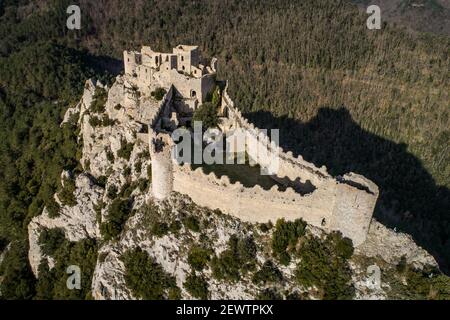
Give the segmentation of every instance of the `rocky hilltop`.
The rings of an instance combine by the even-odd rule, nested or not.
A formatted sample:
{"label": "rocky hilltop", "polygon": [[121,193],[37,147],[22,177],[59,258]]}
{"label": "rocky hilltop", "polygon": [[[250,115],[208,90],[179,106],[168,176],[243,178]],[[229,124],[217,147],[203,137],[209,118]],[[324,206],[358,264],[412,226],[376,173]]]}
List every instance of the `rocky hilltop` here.
{"label": "rocky hilltop", "polygon": [[[80,158],[79,168],[73,172],[64,171],[61,175],[61,187],[55,195],[55,207],[46,207],[40,216],[33,218],[29,225],[29,260],[35,275],[41,278],[58,265],[58,248],[48,250],[55,242],[51,232],[57,230],[64,235],[64,241],[75,243],[89,239],[96,245],[94,264],[88,273],[81,269],[82,281],[88,284],[88,296],[97,299],[190,299],[199,298],[222,299],[285,298],[358,298],[385,299],[409,294],[408,281],[419,270],[437,267],[436,262],[426,251],[416,245],[410,236],[388,229],[376,221],[372,221],[366,242],[355,250],[350,243],[335,233],[328,235],[300,220],[295,222],[275,221],[265,224],[248,223],[227,215],[198,206],[187,197],[174,192],[166,201],[155,201],[151,196],[151,161],[147,142],[140,138],[147,126],[140,122],[139,109],[134,117],[121,105],[128,87],[120,75],[110,88],[92,80],[87,81],[82,98],[76,106],[68,109],[63,122],[77,123]],[[370,266],[381,269],[381,283],[372,282]],[[138,96],[144,106],[159,103],[150,97]]]}

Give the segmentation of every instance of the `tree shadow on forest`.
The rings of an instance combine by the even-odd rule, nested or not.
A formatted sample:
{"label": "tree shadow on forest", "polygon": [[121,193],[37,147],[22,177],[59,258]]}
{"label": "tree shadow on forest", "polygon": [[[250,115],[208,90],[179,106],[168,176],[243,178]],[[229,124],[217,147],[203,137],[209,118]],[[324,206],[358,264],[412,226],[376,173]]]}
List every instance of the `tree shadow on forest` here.
{"label": "tree shadow on forest", "polygon": [[284,150],[293,152],[296,156],[301,154],[303,158],[319,167],[323,165],[327,166],[329,173],[335,176],[344,174],[351,171],[365,176],[377,184],[381,190],[374,215],[377,220],[386,226],[411,235],[417,244],[425,249],[436,258],[442,271],[449,275],[450,267],[450,191],[447,187],[437,186],[433,178],[422,165],[420,160],[408,152],[406,144],[398,144],[366,131],[357,124],[346,109],[321,108],[311,121],[304,123],[285,117],[274,117],[270,112],[255,112],[244,115],[259,128],[280,128],[280,145]]}
{"label": "tree shadow on forest", "polygon": [[114,77],[121,73],[124,69],[123,65],[124,65],[122,60],[117,59],[107,56],[101,55],[99,56],[88,53],[85,54],[86,61],[97,73],[102,74],[108,73],[112,77]]}

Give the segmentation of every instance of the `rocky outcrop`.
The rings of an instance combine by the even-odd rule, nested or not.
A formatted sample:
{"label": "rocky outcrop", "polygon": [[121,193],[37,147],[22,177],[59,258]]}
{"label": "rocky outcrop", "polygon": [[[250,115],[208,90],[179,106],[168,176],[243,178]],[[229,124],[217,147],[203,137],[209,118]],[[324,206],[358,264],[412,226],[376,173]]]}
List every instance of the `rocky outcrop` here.
{"label": "rocky outcrop", "polygon": [[[113,187],[118,190],[127,183],[147,177],[147,168],[150,164],[149,158],[145,156],[146,145],[136,139],[137,134],[142,128],[142,124],[130,119],[123,109],[117,108],[123,96],[123,88],[119,77],[118,81],[109,89],[98,82],[91,80],[86,81],[83,95],[79,103],[74,107],[67,110],[62,124],[71,120],[72,116],[79,116],[78,123],[80,127],[79,142],[82,146],[82,157],[80,161],[86,173],[82,173],[75,178],[76,188],[74,195],[77,202],[74,206],[63,205],[55,193],[55,200],[60,206],[59,216],[55,218],[49,217],[47,207],[40,216],[33,218],[28,227],[30,248],[29,253],[29,259],[33,272],[37,276],[39,263],[43,257],[39,245],[39,236],[43,229],[63,228],[65,232],[66,238],[71,241],[77,241],[87,238],[100,238],[99,225],[105,214],[105,208],[111,201],[105,191]],[[105,107],[105,111],[101,114],[94,114],[91,109],[95,94],[98,89],[108,90],[108,97]],[[92,126],[89,120],[92,116],[101,117],[105,116],[116,121],[113,125]],[[124,147],[124,144],[129,144],[129,154],[124,157],[118,155],[120,149]],[[100,203],[104,204],[100,216],[95,209]],[[70,177],[73,173],[63,172],[61,184],[64,184],[63,177]],[[102,188],[97,181],[102,179],[106,179]]]}
{"label": "rocky outcrop", "polygon": [[[169,234],[162,237],[150,236],[146,216],[146,212],[141,210],[128,221],[124,232],[118,241],[104,245],[98,255],[102,257],[98,262],[94,274],[92,286],[94,299],[129,299],[134,297],[127,288],[124,278],[125,268],[120,256],[129,249],[139,247],[149,253],[170,275],[174,276],[178,287],[182,289],[182,299],[192,299],[192,297],[183,287],[186,278],[191,272],[191,268],[187,261],[187,250],[192,243],[200,243],[199,234],[183,228],[176,234]],[[206,230],[201,230],[209,239],[214,240],[216,255],[225,250],[229,237],[234,234],[251,235],[245,231],[245,224],[236,219],[223,215],[212,218],[207,216],[207,211],[197,211],[193,214],[198,220],[209,219],[211,224]],[[210,280],[211,299],[253,299],[257,292],[256,288],[248,278],[243,278],[238,284],[230,285],[213,280],[209,269],[204,275]],[[169,218],[181,219],[183,208],[192,203],[190,199],[178,194],[173,194],[167,202],[162,204],[161,211],[172,209]]]}
{"label": "rocky outcrop", "polygon": [[[55,199],[60,205],[59,216],[50,218],[46,207],[41,215],[33,218],[28,227],[30,248],[29,259],[34,274],[38,277],[38,266],[45,258],[51,268],[54,260],[43,255],[39,245],[39,237],[43,229],[62,228],[68,240],[77,241],[87,238],[97,239],[99,245],[98,256],[92,280],[92,294],[95,299],[135,299],[125,280],[125,267],[121,257],[128,250],[138,247],[144,250],[162,266],[164,270],[175,278],[183,299],[194,299],[182,285],[192,270],[187,260],[189,247],[206,241],[213,246],[214,254],[218,255],[227,248],[227,242],[231,235],[253,236],[259,249],[256,259],[260,266],[265,260],[273,259],[270,247],[271,231],[264,233],[259,232],[258,225],[195,206],[190,198],[174,192],[166,201],[157,203],[158,216],[162,219],[183,220],[187,211],[203,223],[202,236],[184,226],[176,233],[169,233],[158,238],[149,231],[150,225],[146,204],[153,201],[149,195],[150,186],[138,187],[138,181],[148,181],[148,168],[151,164],[144,126],[140,120],[154,117],[159,103],[146,96],[139,96],[132,101],[133,113],[122,105],[129,86],[120,75],[110,89],[92,80],[87,81],[82,99],[75,107],[69,108],[63,122],[73,121],[75,116],[80,129],[79,142],[82,152],[81,162],[84,172],[76,176],[69,172],[63,172],[62,176],[74,179],[76,204],[72,206],[64,205],[55,194]],[[373,219],[365,243],[358,247],[355,254],[364,257],[376,257],[394,266],[404,255],[414,266],[436,265],[434,259],[424,250],[416,245],[410,236],[392,231]],[[128,187],[131,191],[129,198],[133,198],[133,210],[119,237],[111,241],[104,241],[100,232],[100,224],[108,220],[108,208],[112,201],[111,190],[118,192]],[[254,299],[261,288],[252,283],[251,274],[243,276],[238,283],[231,284],[214,279],[211,269],[202,272],[208,282],[210,299]],[[355,259],[352,263],[353,283],[357,291],[356,297],[362,299],[385,299],[384,288],[373,290],[367,280],[364,270]],[[294,276],[295,266],[295,260],[288,267],[278,265],[285,279],[274,285],[281,292],[307,292],[309,288],[299,288]],[[104,111],[94,112],[91,107],[94,100],[95,93],[98,88],[107,90],[107,98]],[[319,228],[308,226],[308,233],[321,238],[325,232]],[[109,119],[108,123],[94,125],[92,117]]]}
{"label": "rocky outcrop", "polygon": [[356,254],[361,254],[367,257],[379,257],[390,264],[397,264],[403,256],[406,258],[406,262],[420,269],[427,265],[437,267],[437,262],[428,252],[416,244],[410,235],[403,233],[397,232],[386,227],[377,221],[373,220],[370,227],[368,237],[365,243],[356,249]]}
{"label": "rocky outcrop", "polygon": [[[74,193],[77,203],[74,207],[62,205],[60,209],[59,216],[55,218],[50,218],[46,207],[40,216],[34,217],[28,226],[29,244],[30,244],[29,255],[29,260],[33,272],[37,277],[39,265],[43,256],[39,244],[39,237],[43,229],[49,229],[60,228],[64,229],[66,238],[72,241],[77,241],[87,238],[100,238],[99,226],[94,207],[103,196],[104,190],[94,184],[91,177],[86,174],[80,174],[76,179],[76,189]],[[61,205],[61,203],[55,196],[56,201]]]}

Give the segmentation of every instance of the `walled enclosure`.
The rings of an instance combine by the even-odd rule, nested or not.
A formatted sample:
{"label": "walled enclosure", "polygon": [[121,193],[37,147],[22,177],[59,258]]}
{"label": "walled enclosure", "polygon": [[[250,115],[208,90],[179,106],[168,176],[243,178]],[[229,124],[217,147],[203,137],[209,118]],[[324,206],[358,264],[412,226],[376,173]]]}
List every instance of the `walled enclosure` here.
{"label": "walled enclosure", "polygon": [[[150,122],[148,138],[152,163],[152,196],[158,200],[164,200],[174,191],[190,196],[197,204],[222,211],[235,216],[245,221],[262,223],[283,218],[290,220],[301,218],[310,224],[321,228],[326,231],[336,230],[352,240],[356,247],[365,241],[378,196],[378,187],[372,182],[362,176],[352,173],[335,178],[328,174],[326,167],[318,168],[307,162],[300,156],[296,158],[269,140],[266,134],[244,118],[228,95],[226,87],[222,94],[221,109],[228,117],[224,121],[228,132],[232,133],[237,129],[243,129],[247,132],[245,141],[249,157],[255,162],[263,167],[269,167],[274,156],[278,161],[278,169],[272,178],[280,183],[287,180],[313,184],[315,190],[302,195],[289,186],[284,192],[276,186],[267,191],[258,186],[246,188],[239,182],[232,184],[226,175],[219,179],[212,173],[206,176],[200,167],[194,171],[187,165],[178,165],[171,154],[174,144],[170,135],[171,129],[177,128],[172,121],[176,103],[176,97],[180,95],[185,99],[192,99],[192,90],[198,90],[202,98],[197,95],[198,103],[204,102],[206,88],[213,88],[214,84],[194,81],[214,81],[216,65],[207,68],[200,65],[201,76],[194,74],[195,66],[187,66],[186,61],[195,64],[199,62],[197,47],[178,46],[173,53],[165,55],[151,51],[149,47],[144,47],[140,54],[125,52],[125,62],[126,78],[141,79],[144,60],[151,70],[151,82],[137,80],[139,89],[148,91],[154,80],[159,84],[163,83],[169,89]],[[270,157],[260,157],[254,152],[264,150]],[[180,68],[191,73],[180,73]],[[127,60],[131,55],[131,63]]]}

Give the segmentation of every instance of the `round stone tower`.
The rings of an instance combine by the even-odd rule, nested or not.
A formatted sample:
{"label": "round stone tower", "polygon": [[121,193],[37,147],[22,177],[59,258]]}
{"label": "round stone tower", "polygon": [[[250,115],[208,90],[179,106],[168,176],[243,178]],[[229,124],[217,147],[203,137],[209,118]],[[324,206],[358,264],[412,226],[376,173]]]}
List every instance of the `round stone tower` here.
{"label": "round stone tower", "polygon": [[155,199],[159,200],[163,200],[167,198],[170,194],[173,189],[173,168],[171,156],[171,148],[170,144],[164,141],[165,139],[159,135],[156,137],[150,137],[150,152],[152,163],[151,169],[152,173],[152,192]]}

